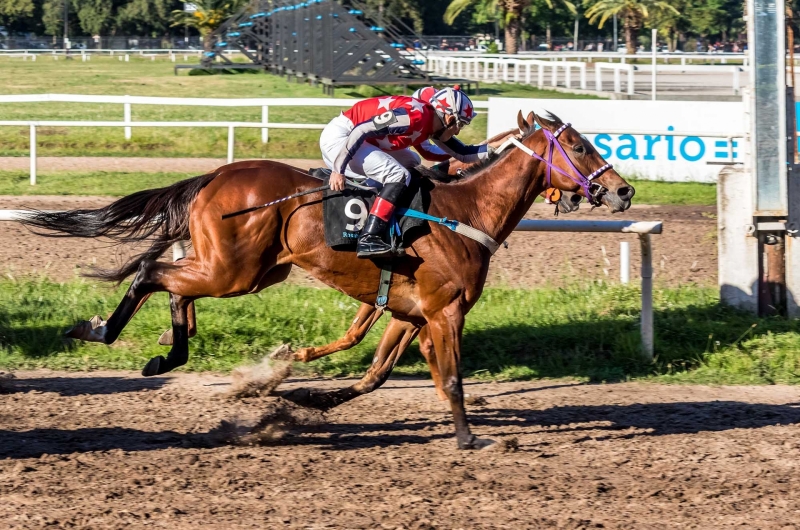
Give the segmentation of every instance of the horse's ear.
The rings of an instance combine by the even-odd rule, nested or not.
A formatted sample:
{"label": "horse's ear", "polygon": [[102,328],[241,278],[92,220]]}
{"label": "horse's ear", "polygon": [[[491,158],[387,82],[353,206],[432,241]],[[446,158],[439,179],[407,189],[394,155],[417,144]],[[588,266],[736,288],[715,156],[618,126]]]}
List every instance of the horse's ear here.
{"label": "horse's ear", "polygon": [[560,118],[549,112],[547,112],[548,118],[545,118],[539,115],[535,115],[535,120],[543,129],[547,129],[551,132],[555,131],[563,125],[563,123]]}
{"label": "horse's ear", "polygon": [[529,129],[534,127],[535,123],[534,116],[534,114],[531,110],[524,121],[527,123]]}
{"label": "horse's ear", "polygon": [[528,129],[528,125],[524,119],[521,111],[522,110],[518,111],[517,119],[517,123],[520,133],[524,135],[527,131]]}

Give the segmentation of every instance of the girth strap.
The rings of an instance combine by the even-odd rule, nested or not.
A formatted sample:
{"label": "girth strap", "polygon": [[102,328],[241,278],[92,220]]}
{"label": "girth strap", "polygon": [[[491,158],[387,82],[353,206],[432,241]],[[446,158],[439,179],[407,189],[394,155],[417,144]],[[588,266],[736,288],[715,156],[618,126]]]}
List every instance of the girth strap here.
{"label": "girth strap", "polygon": [[391,282],[392,272],[392,265],[391,261],[385,261],[382,266],[379,286],[375,305],[377,309],[383,311],[388,303],[388,296]]}
{"label": "girth strap", "polygon": [[440,224],[463,236],[474,240],[485,246],[493,256],[500,246],[492,237],[485,233],[468,225],[449,219],[436,217],[416,210],[399,208],[397,210],[398,215],[422,219]]}

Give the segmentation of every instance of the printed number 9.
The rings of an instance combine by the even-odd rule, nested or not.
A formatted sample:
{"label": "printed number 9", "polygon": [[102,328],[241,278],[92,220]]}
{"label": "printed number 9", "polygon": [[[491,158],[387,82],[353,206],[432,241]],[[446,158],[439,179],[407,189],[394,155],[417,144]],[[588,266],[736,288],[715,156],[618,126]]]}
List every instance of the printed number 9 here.
{"label": "printed number 9", "polygon": [[392,119],[394,118],[394,113],[391,111],[387,111],[376,117],[375,116],[374,121],[375,125],[380,126],[386,125],[392,123]]}
{"label": "printed number 9", "polygon": [[345,216],[358,221],[354,224],[347,224],[345,228],[348,231],[360,231],[363,227],[366,221],[368,214],[368,210],[365,202],[360,198],[352,198],[346,204],[344,210]]}

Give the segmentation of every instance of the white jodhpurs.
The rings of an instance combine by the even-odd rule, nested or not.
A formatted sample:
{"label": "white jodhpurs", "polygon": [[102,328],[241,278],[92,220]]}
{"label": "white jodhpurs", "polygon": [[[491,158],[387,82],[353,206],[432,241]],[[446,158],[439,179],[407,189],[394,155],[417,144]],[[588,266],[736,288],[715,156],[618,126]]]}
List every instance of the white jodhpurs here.
{"label": "white jodhpurs", "polygon": [[[346,167],[345,176],[355,179],[369,179],[383,184],[390,183],[403,183],[409,185],[411,175],[407,168],[415,167],[421,163],[421,158],[409,149],[405,149],[387,152],[369,143],[364,141]],[[323,159],[328,168],[333,169],[333,161],[345,146],[349,135],[353,127],[349,120],[341,114],[332,120],[321,133],[320,144]]]}

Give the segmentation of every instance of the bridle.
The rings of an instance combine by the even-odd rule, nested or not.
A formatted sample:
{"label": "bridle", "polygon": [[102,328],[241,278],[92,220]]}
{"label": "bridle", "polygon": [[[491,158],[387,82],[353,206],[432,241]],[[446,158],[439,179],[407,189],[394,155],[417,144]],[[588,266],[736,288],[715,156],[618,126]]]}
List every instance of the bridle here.
{"label": "bridle", "polygon": [[[551,173],[553,169],[568,178],[580,186],[590,204],[595,207],[601,205],[600,199],[603,194],[608,191],[603,185],[592,182],[614,166],[608,162],[588,175],[584,175],[574,164],[558,140],[559,135],[572,125],[566,122],[553,133],[546,129],[542,128],[544,134],[548,141],[547,159],[539,155],[520,142],[519,138],[515,137],[511,138],[499,148],[498,152],[504,150],[511,143],[530,156],[546,164],[546,177],[547,187],[552,187],[551,180]],[[554,148],[558,150],[569,165],[576,176],[569,174],[552,164]]]}

